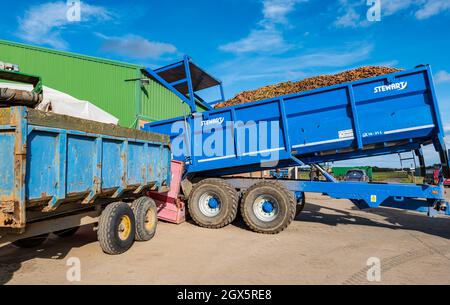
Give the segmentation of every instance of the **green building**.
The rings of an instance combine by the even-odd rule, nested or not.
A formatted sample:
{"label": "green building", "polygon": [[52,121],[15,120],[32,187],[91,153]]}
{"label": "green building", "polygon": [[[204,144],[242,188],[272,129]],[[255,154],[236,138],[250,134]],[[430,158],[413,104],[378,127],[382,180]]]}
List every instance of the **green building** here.
{"label": "green building", "polygon": [[143,84],[139,81],[126,81],[132,79],[139,79],[145,77],[141,71],[144,67],[137,65],[76,54],[18,43],[0,40],[0,61],[19,65],[20,72],[40,76],[44,85],[71,95],[78,99],[89,101],[104,110],[119,118],[119,125],[126,127],[136,127],[145,122],[158,121],[183,115],[189,113],[189,108],[173,93],[152,79],[148,84]]}

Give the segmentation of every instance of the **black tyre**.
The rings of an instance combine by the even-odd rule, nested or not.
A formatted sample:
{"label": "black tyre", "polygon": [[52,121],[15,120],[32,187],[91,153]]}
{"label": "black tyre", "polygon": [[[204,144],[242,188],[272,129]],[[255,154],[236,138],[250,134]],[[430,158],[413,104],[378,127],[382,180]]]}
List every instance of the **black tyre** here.
{"label": "black tyre", "polygon": [[156,203],[150,198],[146,197],[142,197],[131,203],[131,207],[134,213],[136,226],[135,239],[137,241],[149,241],[154,237],[156,233],[158,220]]}
{"label": "black tyre", "polygon": [[293,194],[280,183],[271,181],[262,181],[249,188],[245,193],[241,203],[241,213],[244,220],[250,229],[256,232],[266,234],[278,234],[287,228],[293,220],[295,216],[297,203]]}
{"label": "black tyre", "polygon": [[189,212],[192,218],[199,226],[214,229],[218,229],[226,226],[233,222],[237,215],[239,197],[237,191],[222,179],[205,179],[195,185],[190,195],[188,203]]}
{"label": "black tyre", "polygon": [[54,232],[54,234],[61,238],[65,238],[70,237],[74,235],[78,232],[79,228],[80,227],[74,227],[76,228],[72,228],[59,231]]}
{"label": "black tyre", "polygon": [[130,206],[125,203],[119,202],[108,205],[101,215],[99,221],[99,225],[97,234],[100,245],[104,252],[108,254],[115,255],[121,254],[130,249],[134,242],[135,234],[135,216]]}
{"label": "black tyre", "polygon": [[47,239],[49,235],[50,234],[44,234],[42,235],[33,237],[20,240],[13,242],[12,244],[20,248],[26,248],[26,249],[30,248],[34,248],[39,246],[44,243]]}
{"label": "black tyre", "polygon": [[297,199],[296,210],[295,217],[299,216],[303,211],[305,207],[306,203],[305,193],[302,193],[302,197]]}

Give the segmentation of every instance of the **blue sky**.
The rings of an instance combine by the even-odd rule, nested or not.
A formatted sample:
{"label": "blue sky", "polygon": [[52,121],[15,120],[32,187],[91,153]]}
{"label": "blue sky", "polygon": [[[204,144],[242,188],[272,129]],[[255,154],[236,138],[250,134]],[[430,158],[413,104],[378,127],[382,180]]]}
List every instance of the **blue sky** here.
{"label": "blue sky", "polygon": [[[420,64],[431,64],[435,75],[436,86],[446,131],[450,133],[450,0],[381,0],[381,22],[370,22],[367,18],[367,0],[198,0],[157,1],[153,0],[117,1],[83,1],[81,8],[81,22],[69,22],[66,17],[66,1],[9,1],[2,3],[2,11],[15,13],[3,14],[0,26],[1,38],[96,56],[157,67],[179,59],[184,54],[190,54],[196,62],[224,81],[227,98],[240,91],[256,88],[262,85],[327,73],[333,73],[364,65],[388,65],[403,68],[410,68]],[[393,161],[381,159],[388,163]]]}

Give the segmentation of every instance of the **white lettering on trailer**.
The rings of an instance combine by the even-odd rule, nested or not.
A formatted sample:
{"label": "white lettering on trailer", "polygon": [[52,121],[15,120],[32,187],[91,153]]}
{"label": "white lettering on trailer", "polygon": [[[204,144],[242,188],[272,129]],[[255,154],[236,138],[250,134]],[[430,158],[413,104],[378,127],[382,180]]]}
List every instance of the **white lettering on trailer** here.
{"label": "white lettering on trailer", "polygon": [[382,131],[374,131],[372,132],[366,132],[362,134],[362,137],[365,138],[379,136],[383,135],[385,133]]}
{"label": "white lettering on trailer", "polygon": [[216,125],[222,125],[225,120],[224,116],[219,118],[212,119],[210,120],[202,121],[201,124],[202,127],[206,127]]}
{"label": "white lettering on trailer", "polygon": [[399,91],[401,91],[407,88],[408,86],[408,82],[397,82],[399,83],[394,83],[389,85],[379,86],[374,88],[374,92],[375,94],[383,92],[394,91],[394,90]]}

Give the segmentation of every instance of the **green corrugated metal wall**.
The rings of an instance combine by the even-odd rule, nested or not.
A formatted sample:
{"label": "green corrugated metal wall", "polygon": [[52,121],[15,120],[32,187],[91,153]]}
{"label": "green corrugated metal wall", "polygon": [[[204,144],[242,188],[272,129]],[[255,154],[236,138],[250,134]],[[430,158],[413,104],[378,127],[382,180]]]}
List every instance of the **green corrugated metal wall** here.
{"label": "green corrugated metal wall", "polygon": [[142,78],[140,66],[59,51],[17,43],[0,40],[0,61],[18,64],[21,72],[41,76],[43,80],[44,85],[69,94],[79,99],[89,101],[120,119],[120,125],[127,127],[134,125],[138,116],[145,120],[162,120],[182,115],[188,110],[174,94],[159,84],[153,81],[142,91],[139,82],[125,82],[126,79]]}
{"label": "green corrugated metal wall", "polygon": [[[175,117],[190,113],[189,112],[190,110],[186,104],[182,104],[180,100],[174,95],[175,98],[167,98],[167,89],[159,83],[152,81],[150,84],[145,86],[141,97],[142,102],[140,112],[142,115],[142,120],[149,121],[156,121]],[[176,110],[176,115],[174,111],[174,110]]]}

